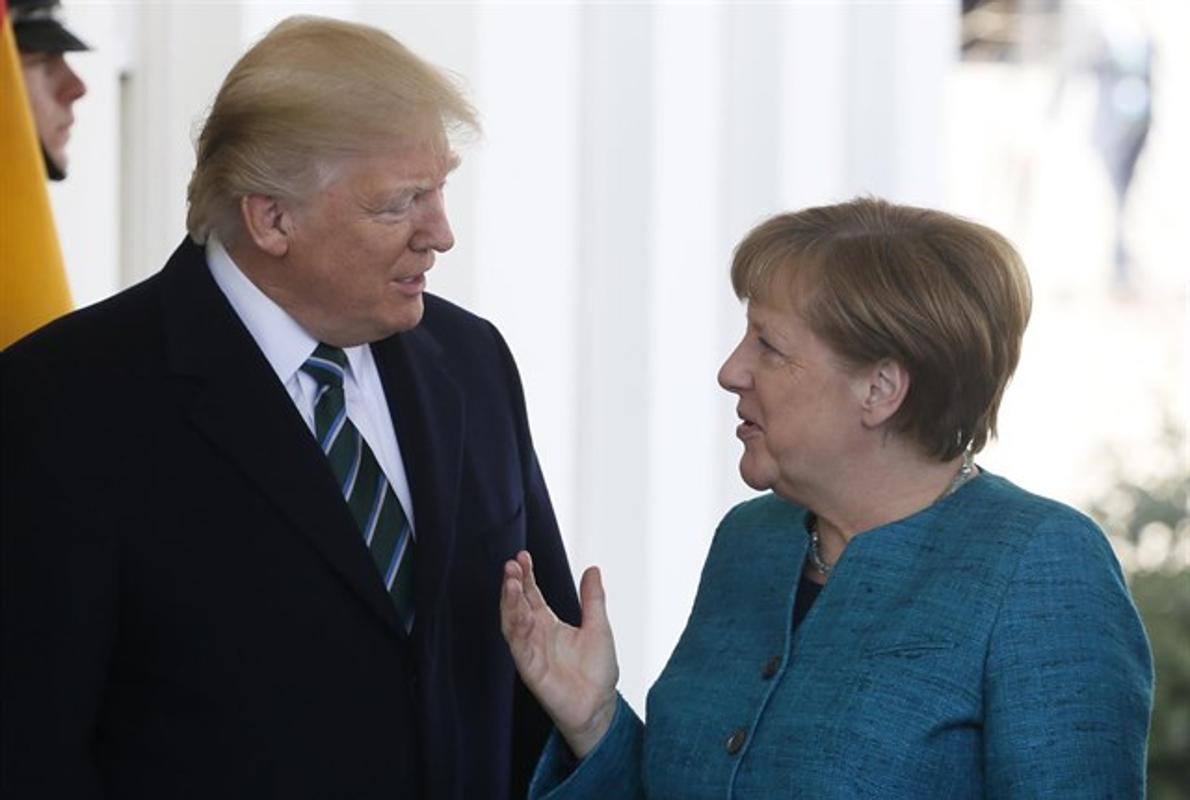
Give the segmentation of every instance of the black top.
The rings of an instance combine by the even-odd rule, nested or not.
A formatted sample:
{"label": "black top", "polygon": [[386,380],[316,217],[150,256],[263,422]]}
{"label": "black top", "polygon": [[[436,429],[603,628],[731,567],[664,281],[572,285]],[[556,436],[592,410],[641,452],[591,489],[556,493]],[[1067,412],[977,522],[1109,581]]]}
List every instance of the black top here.
{"label": "black top", "polygon": [[795,602],[793,625],[795,629],[802,621],[825,586],[808,579],[803,571],[799,580]]}

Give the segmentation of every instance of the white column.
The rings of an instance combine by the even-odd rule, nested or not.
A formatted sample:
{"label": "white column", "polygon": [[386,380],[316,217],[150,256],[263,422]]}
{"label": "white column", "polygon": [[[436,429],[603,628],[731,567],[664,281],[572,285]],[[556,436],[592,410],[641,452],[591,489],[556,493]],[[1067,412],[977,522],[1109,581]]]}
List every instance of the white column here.
{"label": "white column", "polygon": [[193,144],[222,79],[241,52],[240,29],[241,7],[234,4],[197,4],[183,0],[138,5],[136,18],[140,38],[136,61],[125,76],[122,85],[123,125],[121,158],[124,165],[121,269],[124,284],[132,283],[158,270],[185,234],[186,189],[194,162]]}
{"label": "white column", "polygon": [[[730,5],[725,22],[726,50],[723,91],[724,139],[720,153],[722,172],[720,214],[726,223],[717,291],[717,361],[724,361],[744,331],[744,306],[734,297],[728,276],[732,249],[756,223],[782,209],[780,180],[785,147],[782,123],[786,105],[782,80],[784,8],[779,4]],[[715,498],[720,516],[735,503],[755,494],[742,483],[737,468],[742,444],[734,436],[736,398],[716,387],[714,441],[716,484]]]}
{"label": "white column", "polygon": [[781,61],[780,128],[782,132],[780,210],[790,210],[844,200],[848,158],[847,135],[849,113],[855,101],[849,94],[848,80],[849,66],[855,59],[848,46],[847,5],[834,3],[796,4],[785,12],[780,25],[782,43],[779,49]]}
{"label": "white column", "polygon": [[948,76],[959,55],[959,14],[954,4],[924,1],[846,6],[847,86],[848,117],[845,138],[848,166],[844,189],[846,194],[872,193],[893,201],[924,205],[939,205],[944,199],[944,102]]}
{"label": "white column", "polygon": [[638,709],[642,708],[648,633],[645,585],[663,577],[648,557],[650,424],[648,392],[652,384],[648,319],[653,219],[652,152],[654,118],[652,104],[653,64],[652,58],[653,8],[645,6],[591,5],[582,8],[581,149],[579,297],[579,344],[572,356],[580,366],[578,389],[578,535],[571,556],[576,564],[600,563],[605,569],[610,615],[616,631],[622,671],[621,688]]}
{"label": "white column", "polygon": [[639,592],[648,625],[641,682],[646,686],[661,672],[685,624],[716,521],[721,513],[716,492],[718,441],[731,436],[733,418],[723,414],[715,378],[720,359],[717,320],[723,296],[728,290],[725,237],[721,198],[724,101],[723,5],[662,6],[657,12],[654,48],[652,204],[653,229],[647,292],[649,333],[647,402],[649,470],[649,514],[642,522],[646,546],[633,555],[646,556],[651,576]]}
{"label": "white column", "polygon": [[579,340],[578,285],[580,50],[580,9],[575,5],[539,6],[490,3],[480,7],[473,85],[474,99],[484,123],[484,138],[466,152],[476,184],[474,242],[474,309],[496,322],[516,356],[525,389],[535,443],[565,539],[573,555],[577,544],[578,382],[582,364],[576,356]]}

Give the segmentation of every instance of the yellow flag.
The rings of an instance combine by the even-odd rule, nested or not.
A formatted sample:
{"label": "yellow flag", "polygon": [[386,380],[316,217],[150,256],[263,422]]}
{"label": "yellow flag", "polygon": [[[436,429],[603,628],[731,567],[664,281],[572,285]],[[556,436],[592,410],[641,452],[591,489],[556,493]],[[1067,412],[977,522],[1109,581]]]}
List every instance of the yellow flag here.
{"label": "yellow flag", "polygon": [[70,310],[71,300],[47,191],[45,166],[27,98],[16,44],[5,0],[0,0],[0,349],[31,331]]}

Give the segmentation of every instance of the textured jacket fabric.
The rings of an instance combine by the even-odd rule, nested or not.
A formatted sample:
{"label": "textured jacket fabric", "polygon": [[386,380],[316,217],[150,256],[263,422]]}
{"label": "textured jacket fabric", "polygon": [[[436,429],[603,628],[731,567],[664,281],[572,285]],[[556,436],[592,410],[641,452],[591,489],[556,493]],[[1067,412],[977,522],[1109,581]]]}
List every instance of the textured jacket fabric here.
{"label": "textured jacket fabric", "polygon": [[0,433],[3,650],[0,662],[0,794],[5,800],[106,798],[158,800],[426,798],[436,800],[521,797],[551,726],[518,679],[500,630],[498,609],[503,561],[525,547],[533,553],[539,579],[564,618],[577,618],[577,601],[554,515],[531,442],[517,369],[500,335],[489,323],[430,295],[419,326],[371,345],[408,475],[417,525],[416,624],[407,636],[327,461],[279,379],[210,276],[203,249],[187,239],[161,273],[101,304],[73,313],[0,354]]}
{"label": "textured jacket fabric", "polygon": [[555,732],[539,764],[529,795],[533,798],[750,798],[1142,798],[1153,672],[1148,644],[1109,544],[1094,523],[1069,507],[1025,492],[986,471],[955,493],[919,513],[855,537],[801,626],[790,629],[795,593],[807,546],[806,511],[770,494],[734,507],[717,530],[687,627],[648,699],[647,729],[621,699],[611,730],[588,757],[571,771],[564,744]]}

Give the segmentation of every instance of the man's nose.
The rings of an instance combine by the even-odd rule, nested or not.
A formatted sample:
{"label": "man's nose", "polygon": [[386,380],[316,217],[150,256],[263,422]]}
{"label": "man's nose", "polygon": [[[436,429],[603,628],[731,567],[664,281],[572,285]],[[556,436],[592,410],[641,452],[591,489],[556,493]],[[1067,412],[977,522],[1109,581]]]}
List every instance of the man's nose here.
{"label": "man's nose", "polygon": [[419,220],[418,229],[415,233],[411,242],[413,249],[421,251],[431,249],[438,252],[444,252],[452,248],[455,240],[445,209],[443,193],[440,189],[434,193],[434,197],[428,201],[422,211],[422,216]]}

